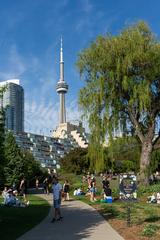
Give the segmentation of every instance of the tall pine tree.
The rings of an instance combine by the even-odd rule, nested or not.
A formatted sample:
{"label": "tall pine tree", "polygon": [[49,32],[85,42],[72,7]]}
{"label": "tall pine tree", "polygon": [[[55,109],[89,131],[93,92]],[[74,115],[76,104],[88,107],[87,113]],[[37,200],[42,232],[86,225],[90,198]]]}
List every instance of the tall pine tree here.
{"label": "tall pine tree", "polygon": [[5,90],[5,88],[0,88],[0,185],[3,185],[4,181],[4,168],[5,158],[4,149],[5,133],[5,112],[3,108],[3,94]]}
{"label": "tall pine tree", "polygon": [[12,185],[14,182],[17,186],[18,185],[21,178],[23,175],[27,180],[28,181],[32,181],[35,176],[39,176],[43,174],[39,162],[35,160],[33,156],[30,152],[21,150],[16,143],[14,136],[13,136],[12,132],[8,132],[6,135],[5,144],[5,153],[6,163],[4,169],[4,173],[7,185]]}

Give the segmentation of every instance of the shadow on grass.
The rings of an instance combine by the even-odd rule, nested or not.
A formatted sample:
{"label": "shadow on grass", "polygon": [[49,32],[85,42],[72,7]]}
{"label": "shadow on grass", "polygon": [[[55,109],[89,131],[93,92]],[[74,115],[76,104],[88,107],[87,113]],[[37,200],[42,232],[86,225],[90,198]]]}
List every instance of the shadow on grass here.
{"label": "shadow on grass", "polygon": [[156,222],[160,220],[160,216],[156,215],[152,216],[150,216],[143,221],[145,222]]}
{"label": "shadow on grass", "polygon": [[50,207],[48,203],[48,202],[43,199],[36,197],[30,196],[32,197],[28,197],[30,204],[28,207],[10,207],[0,206],[0,239],[5,240],[15,239],[39,223],[46,217],[49,211]]}
{"label": "shadow on grass", "polygon": [[[67,240],[72,240],[91,239],[91,238],[94,234],[93,232],[98,228],[99,230],[100,225],[105,222],[104,218],[98,214],[97,213],[92,207],[90,207],[84,203],[77,201],[72,200],[74,201],[67,201],[63,203],[62,202],[62,207],[61,211],[63,216],[63,220],[59,222],[59,221],[52,223],[51,224],[51,220],[53,216],[51,211],[44,224],[37,225],[35,229],[34,228],[34,233],[36,237],[36,239],[41,240],[46,240],[44,239],[50,240],[54,239],[57,240],[65,238]],[[29,240],[34,239],[32,230],[26,234],[24,237],[25,240]],[[107,231],[104,233],[107,234]],[[24,238],[20,238],[20,240],[22,239]]]}

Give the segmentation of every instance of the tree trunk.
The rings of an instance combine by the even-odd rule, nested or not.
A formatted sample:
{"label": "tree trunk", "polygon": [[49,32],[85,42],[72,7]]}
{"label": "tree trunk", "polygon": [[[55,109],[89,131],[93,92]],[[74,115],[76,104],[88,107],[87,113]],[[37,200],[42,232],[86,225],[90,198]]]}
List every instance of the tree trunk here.
{"label": "tree trunk", "polygon": [[147,140],[148,141],[144,141],[142,144],[141,156],[140,161],[140,168],[139,183],[142,185],[147,185],[149,184],[150,168],[150,163],[152,150],[153,146],[152,147],[152,142],[151,140]]}

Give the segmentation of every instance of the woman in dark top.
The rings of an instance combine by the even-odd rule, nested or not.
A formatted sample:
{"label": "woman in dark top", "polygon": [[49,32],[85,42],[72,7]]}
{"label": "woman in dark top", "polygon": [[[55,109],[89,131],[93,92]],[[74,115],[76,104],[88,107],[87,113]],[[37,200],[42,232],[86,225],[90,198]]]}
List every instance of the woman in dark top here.
{"label": "woman in dark top", "polygon": [[107,196],[105,197],[112,196],[112,192],[110,188],[108,187],[107,186],[104,190],[104,194]]}
{"label": "woman in dark top", "polygon": [[29,203],[28,202],[26,197],[27,191],[26,181],[24,177],[23,177],[20,183],[20,188],[19,186],[20,192],[20,194],[23,195],[24,201],[25,203]]}
{"label": "woman in dark top", "polygon": [[65,180],[65,182],[63,186],[64,200],[64,201],[69,200],[69,188],[70,188],[68,180]]}

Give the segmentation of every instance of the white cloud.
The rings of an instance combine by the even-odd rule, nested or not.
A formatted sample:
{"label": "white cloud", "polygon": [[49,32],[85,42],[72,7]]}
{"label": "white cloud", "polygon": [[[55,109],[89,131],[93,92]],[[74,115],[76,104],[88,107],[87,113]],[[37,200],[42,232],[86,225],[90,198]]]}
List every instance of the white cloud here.
{"label": "white cloud", "polygon": [[[44,64],[39,58],[30,54],[25,58],[18,52],[16,45],[12,45],[9,52],[7,57],[8,61],[5,63],[5,68],[0,73],[0,79],[5,80],[11,78],[18,78],[21,80],[20,82],[24,88],[25,94],[25,131],[33,132],[33,133],[49,135],[51,130],[55,129],[59,122],[59,100],[58,96],[55,97],[56,94],[55,87],[57,81],[57,77],[52,69],[48,71],[48,64]],[[71,121],[75,123],[74,121],[80,119],[80,113],[79,113],[76,100],[69,102],[67,94],[66,96],[66,109],[67,121]],[[44,57],[43,61],[48,63],[50,51],[46,50],[46,54]],[[53,46],[49,48],[53,48]],[[54,69],[56,71],[58,69]],[[54,66],[54,59],[53,64]]]}
{"label": "white cloud", "polygon": [[25,62],[21,55],[18,52],[16,45],[12,45],[9,50],[8,57],[7,55],[7,59],[4,69],[3,67],[3,72],[1,69],[0,72],[0,78],[1,80],[5,80],[11,78],[19,78],[27,69],[26,63]]}
{"label": "white cloud", "polygon": [[81,18],[83,19],[79,20],[75,27],[75,29],[78,33],[79,32],[82,30],[86,23],[86,19]]}
{"label": "white cloud", "polygon": [[22,57],[23,56],[19,56],[21,55],[19,54],[15,45],[14,44],[11,48],[9,59],[9,62],[12,67],[12,70],[15,74],[20,75],[26,71],[26,66]]}
{"label": "white cloud", "polygon": [[39,134],[43,134],[48,135],[50,130],[52,130],[54,127],[55,122],[57,122],[57,105],[53,110],[50,103],[47,107],[44,103],[44,102],[39,103],[37,102],[26,101],[25,104],[25,131],[27,131]]}
{"label": "white cloud", "polygon": [[82,0],[83,7],[82,8],[84,12],[89,13],[92,11],[93,7],[93,5],[92,5],[90,0]]}
{"label": "white cloud", "polygon": [[82,31],[84,27],[85,29],[87,26],[89,30],[91,26],[93,22],[92,23],[90,16],[92,15],[90,15],[92,11],[93,7],[93,6],[90,2],[89,0],[82,0],[81,3],[81,9],[83,12],[84,13],[82,17],[78,19],[78,22],[75,27],[75,30],[78,32]]}
{"label": "white cloud", "polygon": [[[50,135],[52,130],[55,129],[59,122],[59,102],[55,103],[54,105],[51,101],[47,104],[43,103],[45,102],[38,103],[34,101],[32,102],[26,101],[25,106],[25,131],[27,131],[39,134]],[[77,107],[77,102],[75,101],[69,102],[71,103],[66,104],[66,109],[67,121],[70,121],[74,123],[78,120],[80,120],[80,114]]]}

